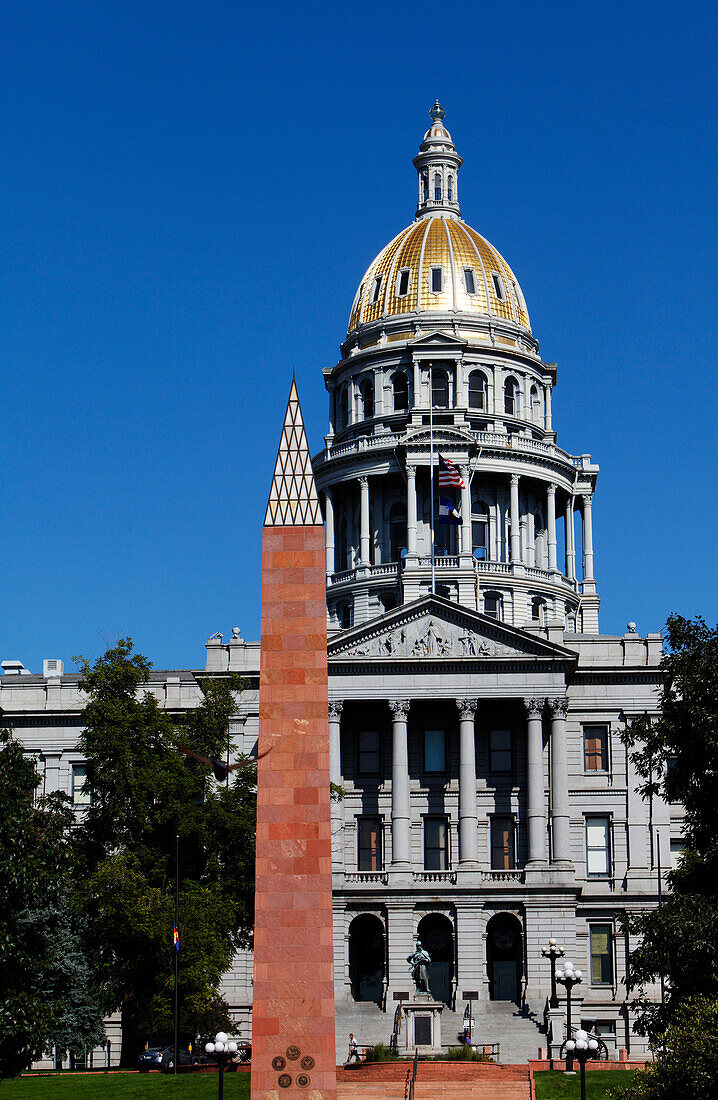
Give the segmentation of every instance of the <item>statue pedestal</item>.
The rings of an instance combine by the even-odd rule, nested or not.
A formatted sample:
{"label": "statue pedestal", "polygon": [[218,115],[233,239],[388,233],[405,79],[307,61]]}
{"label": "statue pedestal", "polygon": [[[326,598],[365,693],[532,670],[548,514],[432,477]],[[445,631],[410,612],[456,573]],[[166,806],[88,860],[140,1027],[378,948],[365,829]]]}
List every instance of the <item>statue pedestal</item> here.
{"label": "statue pedestal", "polygon": [[414,994],[414,998],[403,1006],[406,1018],[405,1041],[405,1052],[412,1055],[418,1050],[420,1054],[441,1054],[441,1014],[445,1004],[433,1000],[432,994],[418,992]]}

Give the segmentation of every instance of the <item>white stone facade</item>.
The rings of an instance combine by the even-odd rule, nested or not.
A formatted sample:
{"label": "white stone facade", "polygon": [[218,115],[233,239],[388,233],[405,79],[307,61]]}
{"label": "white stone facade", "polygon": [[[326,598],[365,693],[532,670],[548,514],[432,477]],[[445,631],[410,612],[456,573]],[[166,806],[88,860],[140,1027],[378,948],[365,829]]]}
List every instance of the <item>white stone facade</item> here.
{"label": "white stone facade", "polygon": [[[575,1018],[595,1018],[620,1048],[644,1049],[631,1032],[623,980],[629,944],[619,935],[618,914],[657,903],[657,866],[667,869],[683,828],[681,807],[642,802],[620,733],[632,715],[657,711],[661,635],[599,635],[591,509],[599,469],[586,454],[574,456],[558,447],[550,415],[556,364],[541,362],[520,289],[504,260],[477,234],[476,261],[457,255],[458,172],[461,162],[436,109],[420,153],[418,223],[428,223],[420,253],[383,250],[359,288],[340,362],[323,373],[330,398],[330,429],[313,465],[325,512],[332,778],[345,792],[333,810],[336,1004],[373,1001],[385,1016],[388,1040],[395,1003],[409,994],[406,959],[420,933],[433,951],[432,992],[459,1014],[470,996],[477,1017],[495,1000],[513,1000],[541,1018],[550,988],[548,961],[540,953],[552,935],[586,976],[575,992]],[[75,675],[26,675],[14,668],[0,679],[0,708],[41,768],[46,791],[60,789],[81,799],[81,759],[76,749],[83,703]],[[231,725],[238,751],[254,752],[258,731],[259,646],[234,634],[228,643],[218,636],[208,640],[205,675],[239,672],[247,679]],[[465,486],[433,492],[450,498],[462,516],[460,526],[437,529],[432,592],[429,466],[438,451],[458,468]],[[179,715],[201,700],[195,672],[154,672],[149,686],[165,709]],[[251,1028],[251,957],[240,956],[224,985],[243,1035]],[[417,286],[415,307],[403,313],[399,291]],[[422,288],[452,278],[453,298]],[[481,278],[485,309],[473,299]],[[574,530],[574,512],[581,512],[581,540]]]}

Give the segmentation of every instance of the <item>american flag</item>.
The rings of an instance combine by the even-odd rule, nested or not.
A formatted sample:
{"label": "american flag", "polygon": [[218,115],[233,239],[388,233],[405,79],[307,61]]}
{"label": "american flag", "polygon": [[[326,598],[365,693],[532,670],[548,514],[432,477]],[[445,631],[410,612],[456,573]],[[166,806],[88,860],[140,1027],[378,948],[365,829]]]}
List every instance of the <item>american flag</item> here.
{"label": "american flag", "polygon": [[466,488],[464,482],[454,464],[449,460],[443,458],[439,453],[439,488],[448,488],[455,487],[463,489]]}

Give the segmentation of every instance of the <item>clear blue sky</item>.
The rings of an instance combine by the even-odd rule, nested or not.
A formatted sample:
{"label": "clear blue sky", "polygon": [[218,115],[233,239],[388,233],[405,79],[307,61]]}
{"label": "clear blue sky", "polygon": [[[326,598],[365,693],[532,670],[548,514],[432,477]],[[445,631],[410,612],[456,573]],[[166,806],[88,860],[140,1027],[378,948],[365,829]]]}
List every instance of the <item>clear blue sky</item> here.
{"label": "clear blue sky", "polygon": [[425,3],[337,4],[8,0],[0,9],[1,189],[0,329],[2,353],[2,462],[0,659],[16,658],[40,672],[42,657],[94,656],[117,635],[129,634],[157,667],[203,667],[205,638],[238,624],[247,638],[258,638],[261,524],[292,370],[296,372],[312,447],[318,451],[328,418],[321,369],[335,363],[357,284],[372,257],[414,215],[415,177],[411,163],[437,95],[464,162],[462,214],[506,256],[521,281],[544,359],[560,364],[553,416],[560,444],[574,453],[590,452],[602,467],[593,516],[603,632],[622,632],[631,618],[642,632],[660,629],[671,610],[716,620],[716,190],[715,3]]}

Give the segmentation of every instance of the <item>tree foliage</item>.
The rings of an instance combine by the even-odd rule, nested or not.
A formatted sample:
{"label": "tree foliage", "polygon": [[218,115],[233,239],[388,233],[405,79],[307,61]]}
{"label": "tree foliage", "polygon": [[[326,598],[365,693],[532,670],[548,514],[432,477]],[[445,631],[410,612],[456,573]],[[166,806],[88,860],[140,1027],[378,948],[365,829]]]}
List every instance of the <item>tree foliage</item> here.
{"label": "tree foliage", "polygon": [[187,1037],[228,1022],[227,1007],[219,993],[220,980],[236,947],[250,942],[253,916],[254,839],[256,767],[248,761],[231,786],[217,787],[208,767],[178,751],[179,743],[205,756],[219,757],[228,751],[228,720],[235,707],[232,680],[202,680],[203,701],[179,726],[159,705],[153,693],[142,689],[149,679],[151,664],[133,650],[131,639],[121,639],[91,666],[84,662],[81,686],[90,697],[83,713],[84,731],[78,746],[87,759],[92,801],[78,835],[88,871],[82,890],[88,925],[88,942],[105,1011],[122,1010],[122,1064],[134,1063],[141,1036],[166,1030],[172,1021],[174,895],[176,836],[180,853],[180,1024]]}
{"label": "tree foliage", "polygon": [[33,762],[27,758],[9,730],[1,730],[0,739],[0,975],[0,1076],[16,1075],[55,1044],[61,1052],[69,1049],[79,1054],[99,1041],[103,1034],[97,1003],[93,1000],[87,967],[82,955],[78,934],[82,916],[72,906],[74,856],[71,839],[73,817],[66,798],[60,794],[35,800],[40,778]]}
{"label": "tree foliage", "polygon": [[718,1091],[718,999],[699,996],[688,998],[677,1008],[674,1020],[658,1038],[659,1057],[636,1075],[631,1085],[611,1094],[618,1100],[715,1100]]}

